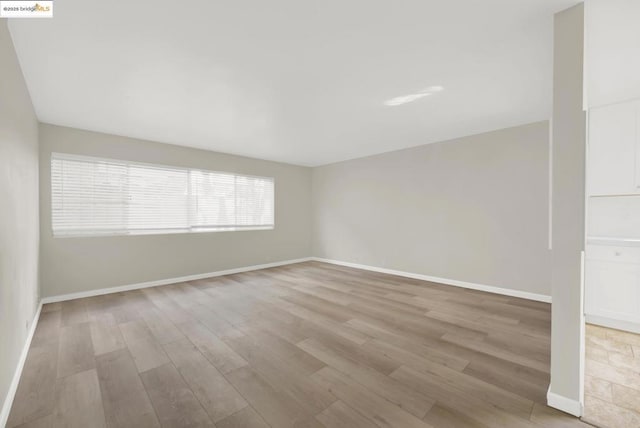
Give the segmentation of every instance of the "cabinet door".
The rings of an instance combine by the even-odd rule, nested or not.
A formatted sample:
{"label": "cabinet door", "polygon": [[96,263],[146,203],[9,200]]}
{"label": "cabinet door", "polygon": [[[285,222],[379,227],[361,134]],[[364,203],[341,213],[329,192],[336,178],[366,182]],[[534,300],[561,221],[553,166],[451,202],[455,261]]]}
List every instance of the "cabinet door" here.
{"label": "cabinet door", "polygon": [[599,260],[588,260],[586,264],[586,288],[585,311],[587,315],[594,315],[629,322],[640,322],[640,265]]}
{"label": "cabinet door", "polygon": [[640,193],[640,188],[637,187],[636,172],[636,151],[637,139],[638,103],[634,101],[592,109],[589,114],[589,132],[588,187],[589,195],[618,195]]}

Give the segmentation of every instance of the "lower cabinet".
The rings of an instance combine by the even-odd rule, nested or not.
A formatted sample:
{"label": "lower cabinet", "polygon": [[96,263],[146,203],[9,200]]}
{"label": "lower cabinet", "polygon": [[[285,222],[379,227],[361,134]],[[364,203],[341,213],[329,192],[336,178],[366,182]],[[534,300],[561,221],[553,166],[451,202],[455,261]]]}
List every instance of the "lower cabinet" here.
{"label": "lower cabinet", "polygon": [[601,318],[610,319],[609,326],[637,331],[640,327],[640,247],[631,247],[607,245],[587,245],[585,263],[585,311],[588,321]]}

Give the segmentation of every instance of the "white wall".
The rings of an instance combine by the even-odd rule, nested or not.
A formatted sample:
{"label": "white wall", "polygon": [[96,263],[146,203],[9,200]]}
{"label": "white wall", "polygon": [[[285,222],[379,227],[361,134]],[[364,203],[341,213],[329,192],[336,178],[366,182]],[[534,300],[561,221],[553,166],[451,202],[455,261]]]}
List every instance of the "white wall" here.
{"label": "white wall", "polygon": [[548,248],[548,155],[549,130],[547,121],[531,124],[319,167],[313,169],[314,256],[545,295],[550,295],[550,255]]}
{"label": "white wall", "polygon": [[[43,124],[40,128],[40,150],[41,265],[42,292],[45,297],[172,278],[311,256],[311,169],[307,168],[183,147]],[[97,237],[53,238],[51,228],[51,209],[50,157],[52,151],[161,164],[250,174],[275,178],[275,230]]]}
{"label": "white wall", "polygon": [[580,4],[555,15],[554,38],[554,70],[552,166],[553,183],[552,188],[552,334],[550,404],[577,415],[580,411],[581,359],[583,355],[580,345],[581,330],[583,326],[581,275],[581,253],[584,249],[586,117],[583,107],[583,64],[584,28],[584,5]]}
{"label": "white wall", "polygon": [[591,107],[604,105],[640,97],[640,31],[640,0],[586,0],[585,28],[586,34],[586,51],[585,55],[587,104]]}
{"label": "white wall", "polygon": [[[38,125],[6,24],[6,19],[0,19],[0,300],[0,403],[4,403],[23,347],[38,304]],[[2,413],[0,413],[0,426],[2,423]]]}

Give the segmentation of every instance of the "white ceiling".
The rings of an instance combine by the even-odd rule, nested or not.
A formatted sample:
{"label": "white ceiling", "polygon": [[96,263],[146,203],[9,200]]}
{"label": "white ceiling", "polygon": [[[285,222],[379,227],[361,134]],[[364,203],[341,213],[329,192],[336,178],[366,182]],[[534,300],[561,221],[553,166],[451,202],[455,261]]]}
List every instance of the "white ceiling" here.
{"label": "white ceiling", "polygon": [[[11,19],[10,29],[38,117],[44,122],[290,163],[313,166],[448,139],[549,118],[551,106],[552,37],[552,13],[576,4],[578,0],[334,0],[312,1],[290,0],[194,0],[187,2],[160,0],[135,0],[124,2],[89,0],[56,0],[53,19]],[[401,106],[385,106],[384,101],[440,85],[446,89]]]}

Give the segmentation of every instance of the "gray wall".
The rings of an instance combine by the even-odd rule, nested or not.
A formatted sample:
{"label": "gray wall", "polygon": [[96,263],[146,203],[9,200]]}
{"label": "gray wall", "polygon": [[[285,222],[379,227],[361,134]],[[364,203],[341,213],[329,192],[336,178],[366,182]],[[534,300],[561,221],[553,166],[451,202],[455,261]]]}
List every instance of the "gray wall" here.
{"label": "gray wall", "polygon": [[[122,137],[43,124],[40,128],[41,275],[43,296],[51,296],[196,274],[311,256],[311,170],[307,168]],[[53,238],[51,228],[50,156],[52,151],[153,163],[274,177],[276,186],[275,215],[275,230],[101,237]]]}
{"label": "gray wall", "polygon": [[[7,27],[7,20],[0,18],[0,233],[0,404],[4,402],[38,304],[38,124]],[[4,423],[0,413],[0,427]]]}
{"label": "gray wall", "polygon": [[549,131],[546,121],[468,137],[315,168],[313,172],[314,256],[541,294],[550,295],[550,255],[548,249],[548,153]]}
{"label": "gray wall", "polygon": [[581,330],[583,326],[581,276],[581,252],[584,248],[586,117],[583,107],[584,6],[581,4],[555,15],[554,56],[553,136],[552,237],[552,336],[551,379],[550,392],[574,400],[580,400],[580,388],[581,368],[578,363],[582,356],[580,345]]}

